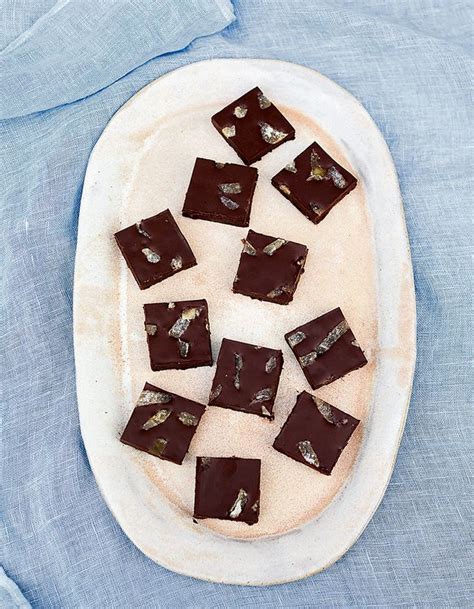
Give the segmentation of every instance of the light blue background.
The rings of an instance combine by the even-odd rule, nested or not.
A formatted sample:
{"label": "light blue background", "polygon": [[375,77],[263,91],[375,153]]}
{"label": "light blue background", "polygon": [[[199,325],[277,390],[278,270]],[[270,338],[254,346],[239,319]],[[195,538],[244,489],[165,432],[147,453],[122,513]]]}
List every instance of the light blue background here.
{"label": "light blue background", "polygon": [[[234,2],[236,21],[219,33],[233,18],[227,0],[96,1],[0,0],[0,116],[1,152],[0,183],[2,235],[2,500],[4,568],[35,608],[101,608],[357,607],[469,607],[473,604],[472,547],[469,536],[472,429],[472,385],[469,378],[472,328],[471,276],[473,121],[470,100],[472,69],[472,15],[468,1],[288,0]],[[328,571],[293,584],[263,589],[215,585],[176,575],[151,562],[125,537],[102,500],[87,461],[80,436],[75,389],[71,314],[74,253],[82,183],[90,151],[113,113],[145,84],[178,66],[213,57],[259,57],[285,59],[315,68],[348,89],[366,106],[386,138],[399,173],[413,257],[418,309],[418,364],[406,430],[391,483],[377,513],[356,545]]]}

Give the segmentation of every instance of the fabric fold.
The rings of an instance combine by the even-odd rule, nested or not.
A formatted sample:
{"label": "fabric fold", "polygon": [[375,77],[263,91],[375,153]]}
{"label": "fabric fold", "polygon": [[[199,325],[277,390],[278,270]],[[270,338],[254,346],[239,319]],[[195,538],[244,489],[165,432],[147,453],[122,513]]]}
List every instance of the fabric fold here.
{"label": "fabric fold", "polygon": [[86,97],[114,82],[135,68],[154,57],[184,48],[196,38],[212,34],[228,26],[235,18],[230,0],[108,0],[85,1],[59,0],[26,31],[8,45],[0,54],[0,72],[2,83],[0,119],[17,117],[48,109]]}
{"label": "fabric fold", "polygon": [[24,597],[17,585],[7,576],[3,568],[0,565],[0,606],[4,609],[31,609],[31,606]]}

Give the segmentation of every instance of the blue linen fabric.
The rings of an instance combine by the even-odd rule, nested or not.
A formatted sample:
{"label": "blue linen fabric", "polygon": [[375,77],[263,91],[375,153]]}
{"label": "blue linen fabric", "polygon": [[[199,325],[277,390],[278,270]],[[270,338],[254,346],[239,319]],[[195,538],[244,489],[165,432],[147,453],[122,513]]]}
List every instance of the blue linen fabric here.
{"label": "blue linen fabric", "polygon": [[[1,201],[2,507],[2,559],[6,573],[17,583],[30,605],[43,608],[186,608],[273,607],[304,608],[388,607],[465,608],[473,606],[472,547],[469,540],[472,426],[470,365],[472,328],[471,273],[472,113],[470,103],[472,64],[472,14],[469,0],[336,0],[234,1],[235,21],[228,0],[99,1],[95,0],[4,0],[0,2],[0,67]],[[81,440],[76,402],[72,334],[72,291],[75,245],[82,183],[90,151],[114,112],[144,85],[179,66],[214,57],[267,57],[297,62],[321,71],[353,93],[367,108],[385,136],[397,166],[405,206],[415,274],[418,315],[418,364],[406,429],[392,480],[380,508],[355,546],[329,570],[299,582],[267,588],[227,586],[198,581],[169,572],[144,556],[124,535],[99,494]],[[21,602],[16,589],[11,590],[11,603]],[[5,591],[0,598],[9,607]]]}
{"label": "blue linen fabric", "polygon": [[0,607],[3,609],[29,609],[32,607],[25,598],[17,586],[5,573],[4,569],[0,566]]}

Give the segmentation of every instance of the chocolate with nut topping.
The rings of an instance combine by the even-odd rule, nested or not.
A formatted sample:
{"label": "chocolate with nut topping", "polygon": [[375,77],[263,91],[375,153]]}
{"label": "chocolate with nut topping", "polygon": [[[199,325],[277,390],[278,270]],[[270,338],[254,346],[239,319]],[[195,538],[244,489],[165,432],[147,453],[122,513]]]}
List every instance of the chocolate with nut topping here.
{"label": "chocolate with nut topping", "polygon": [[302,392],[297,399],[296,404],[282,428],[273,445],[275,449],[293,459],[321,472],[326,475],[330,475],[342,451],[359,423],[357,419],[329,404],[321,399],[306,392]]}
{"label": "chocolate with nut topping", "polygon": [[194,517],[199,519],[210,518],[244,522],[251,525],[258,521],[259,513],[260,489],[260,475],[261,461],[257,459],[248,459],[233,457],[226,458],[204,457],[198,457],[196,464],[195,503],[194,504]]}
{"label": "chocolate with nut topping", "polygon": [[337,308],[287,333],[285,338],[297,359],[310,385],[314,389],[330,383],[352,371],[360,368],[366,364],[367,360],[347,322],[340,308]]}
{"label": "chocolate with nut topping", "polygon": [[265,96],[259,88],[255,87],[214,115],[211,120],[216,128],[244,162],[249,165],[259,160],[266,154],[285,142],[295,138],[295,130],[289,122],[270,100]]}
{"label": "chocolate with nut topping", "polygon": [[283,363],[282,351],[253,345],[223,338],[218,358],[216,371],[209,399],[209,404],[222,407],[254,414],[273,420],[273,407],[277,391]]}
{"label": "chocolate with nut topping", "polygon": [[250,230],[245,240],[236,276],[233,285],[233,292],[242,294],[259,300],[283,304],[287,304],[291,301],[304,268],[308,250],[306,246],[295,242],[260,234]]}
{"label": "chocolate with nut topping", "polygon": [[327,154],[315,141],[283,169],[272,178],[272,184],[308,218],[315,223],[319,223],[340,200],[356,187],[357,179]]}
{"label": "chocolate with nut topping", "polygon": [[116,233],[115,238],[124,258],[140,289],[145,289],[180,271],[196,265],[196,260],[190,246],[181,232],[169,210],[165,210],[157,215],[143,220]]}
{"label": "chocolate with nut topping", "polygon": [[166,460],[181,464],[187,452],[198,425],[206,407],[201,404],[146,383],[122,435],[120,441],[137,449]]}
{"label": "chocolate with nut topping", "polygon": [[169,369],[181,369],[212,365],[212,356],[207,302],[203,299],[196,300],[147,304],[144,305],[145,325],[150,358],[151,369],[155,371]]}
{"label": "chocolate with nut topping", "polygon": [[197,158],[195,164],[182,211],[183,215],[192,218],[213,221],[238,226],[248,226],[249,222],[252,201],[258,174],[257,169],[231,163],[218,163],[209,159]]}

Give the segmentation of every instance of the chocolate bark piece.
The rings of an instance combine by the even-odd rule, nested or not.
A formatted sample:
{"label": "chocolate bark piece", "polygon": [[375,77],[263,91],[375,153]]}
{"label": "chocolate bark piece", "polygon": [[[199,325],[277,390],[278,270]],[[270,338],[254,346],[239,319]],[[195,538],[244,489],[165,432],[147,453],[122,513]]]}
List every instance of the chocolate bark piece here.
{"label": "chocolate bark piece", "polygon": [[342,377],[352,371],[363,367],[367,361],[340,308],[336,308],[321,316],[285,334],[285,338],[297,359],[311,387],[316,389]]}
{"label": "chocolate bark piece", "polygon": [[326,475],[330,475],[339,457],[360,421],[319,398],[304,391],[297,398],[296,404],[275,440],[272,446],[278,451]]}
{"label": "chocolate bark piece", "polygon": [[259,300],[282,304],[288,304],[292,299],[301,275],[304,271],[304,266],[308,250],[306,246],[298,243],[257,233],[250,229],[247,236],[243,241],[244,245],[240,259],[239,265],[233,285],[233,292],[242,294]]}
{"label": "chocolate bark piece", "polygon": [[205,299],[184,301],[148,304],[144,304],[145,323],[150,359],[151,369],[155,371],[169,369],[182,369],[203,366],[209,366],[213,363],[210,337],[210,331],[208,315],[208,306]]}
{"label": "chocolate bark piece", "polygon": [[282,351],[223,338],[217,362],[217,366],[209,399],[209,404],[258,415],[273,420],[273,408],[283,364]]}
{"label": "chocolate bark piece", "polygon": [[244,227],[249,225],[249,220],[252,201],[258,175],[257,169],[232,163],[221,163],[197,157],[186,196],[182,213],[187,217],[206,220]]}
{"label": "chocolate bark piece", "polygon": [[317,143],[314,142],[283,169],[273,177],[271,181],[274,186],[309,219],[316,224],[323,220],[332,208],[352,190],[357,186],[357,179],[327,154]]}
{"label": "chocolate bark piece", "polygon": [[162,459],[181,464],[187,452],[198,425],[206,407],[201,404],[165,390],[146,383],[120,439],[121,442]]}
{"label": "chocolate bark piece", "polygon": [[170,211],[166,210],[156,215],[143,220],[116,233],[115,238],[124,258],[140,289],[145,289],[180,271],[196,265],[196,259],[187,241],[175,221]]}
{"label": "chocolate bark piece", "polygon": [[248,166],[259,160],[266,154],[285,142],[295,138],[295,130],[289,122],[270,100],[268,100],[259,88],[255,87],[217,113],[212,118],[212,123],[238,155]]}
{"label": "chocolate bark piece", "polygon": [[252,525],[258,521],[259,513],[261,460],[257,459],[248,459],[233,457],[226,458],[206,457],[198,457],[196,464],[195,503],[194,504],[194,517],[199,519],[210,518],[239,521]]}

